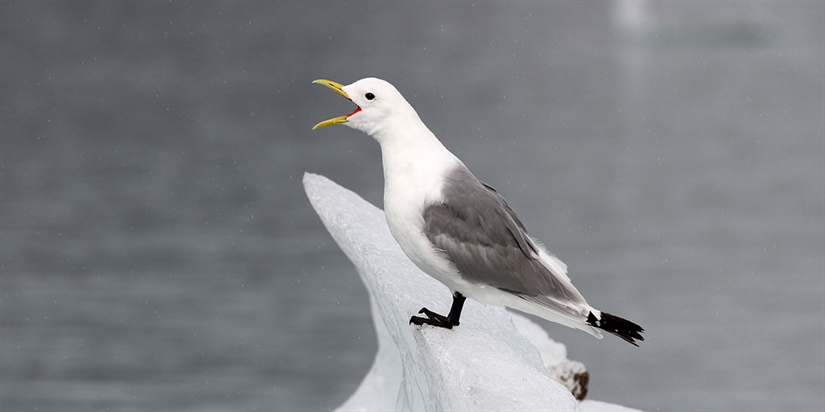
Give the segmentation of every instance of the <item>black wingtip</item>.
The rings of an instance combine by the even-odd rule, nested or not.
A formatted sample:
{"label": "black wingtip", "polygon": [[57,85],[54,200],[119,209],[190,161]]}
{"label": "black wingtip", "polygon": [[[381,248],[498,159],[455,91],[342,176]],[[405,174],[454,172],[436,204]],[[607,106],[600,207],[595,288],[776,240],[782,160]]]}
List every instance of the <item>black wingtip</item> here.
{"label": "black wingtip", "polygon": [[635,346],[639,346],[636,341],[644,341],[644,337],[640,334],[645,331],[641,326],[623,318],[605,312],[601,312],[601,319],[597,319],[592,312],[588,314],[587,323],[590,325],[603,330],[614,335]]}

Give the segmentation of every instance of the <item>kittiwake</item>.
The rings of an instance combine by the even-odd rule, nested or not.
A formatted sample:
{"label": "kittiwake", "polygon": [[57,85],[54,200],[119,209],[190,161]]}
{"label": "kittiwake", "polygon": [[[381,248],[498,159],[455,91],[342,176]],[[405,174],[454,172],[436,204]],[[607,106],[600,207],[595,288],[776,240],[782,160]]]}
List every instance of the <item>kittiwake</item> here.
{"label": "kittiwake", "polygon": [[567,266],[528,234],[515,212],[493,188],[477,179],[461,161],[443,145],[421,120],[417,113],[393,85],[378,78],[366,78],[345,86],[329,80],[319,79],[313,82],[329,87],[358,106],[352,113],[319,122],[313,129],[340,123],[368,134],[380,144],[384,174],[384,209],[390,231],[406,255],[425,273],[446,285],[453,292],[453,303],[446,317],[424,308],[409,320],[412,325],[429,325],[450,329],[457,326],[466,296],[484,303],[509,307],[602,337],[600,330],[611,333],[636,346],[636,340],[643,341],[643,328],[635,323],[591,307],[567,276]]}

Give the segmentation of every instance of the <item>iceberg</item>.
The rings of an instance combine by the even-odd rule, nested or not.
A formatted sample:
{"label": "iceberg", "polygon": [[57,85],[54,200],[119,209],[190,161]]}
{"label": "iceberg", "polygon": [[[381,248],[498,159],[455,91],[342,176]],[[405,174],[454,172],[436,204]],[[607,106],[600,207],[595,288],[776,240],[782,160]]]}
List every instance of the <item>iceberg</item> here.
{"label": "iceberg", "polygon": [[409,318],[425,305],[437,311],[446,312],[451,304],[451,294],[445,286],[423,273],[406,257],[389,232],[383,211],[323,176],[305,173],[303,181],[309,200],[333,238],[355,266],[369,293],[372,316],[378,339],[378,350],[372,366],[354,394],[337,409],[342,411],[413,410],[441,411],[446,410],[544,410],[567,411],[633,411],[617,405],[587,400],[580,402],[572,394],[578,392],[580,398],[586,393],[587,373],[583,364],[566,359],[566,346],[551,340],[539,326],[522,316],[468,299],[463,312],[461,326],[451,330],[409,325]]}

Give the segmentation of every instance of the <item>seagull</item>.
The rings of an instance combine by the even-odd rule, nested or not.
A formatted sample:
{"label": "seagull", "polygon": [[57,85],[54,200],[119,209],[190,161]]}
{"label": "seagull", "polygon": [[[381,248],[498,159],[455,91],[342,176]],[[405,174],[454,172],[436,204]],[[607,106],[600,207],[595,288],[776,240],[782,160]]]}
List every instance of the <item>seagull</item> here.
{"label": "seagull", "polygon": [[449,313],[445,316],[423,307],[409,323],[451,329],[457,326],[465,300],[469,297],[486,304],[508,307],[586,332],[598,338],[606,331],[634,345],[644,340],[642,327],[625,319],[596,309],[589,305],[567,276],[567,266],[528,234],[515,212],[495,189],[476,178],[464,164],[440,142],[422,121],[415,110],[391,83],[377,78],[364,78],[346,86],[326,79],[319,79],[312,82],[328,87],[356,105],[354,112],[317,123],[312,130],[336,124],[341,124],[366,133],[377,141],[381,148],[384,178],[384,209],[389,229],[403,251],[419,269],[451,289],[453,300]]}

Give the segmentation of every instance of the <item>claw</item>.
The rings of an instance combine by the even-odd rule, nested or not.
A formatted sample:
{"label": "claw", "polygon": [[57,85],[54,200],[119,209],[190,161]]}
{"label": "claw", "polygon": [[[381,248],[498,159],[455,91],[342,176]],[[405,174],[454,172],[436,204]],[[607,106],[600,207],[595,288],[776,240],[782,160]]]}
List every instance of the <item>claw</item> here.
{"label": "claw", "polygon": [[411,324],[419,325],[427,324],[432,326],[450,329],[459,325],[459,319],[465,299],[465,297],[456,291],[453,297],[453,303],[450,312],[448,316],[441,315],[429,310],[425,307],[420,309],[419,314],[423,314],[427,317],[412,316],[409,322]]}
{"label": "claw", "polygon": [[417,313],[426,315],[429,319],[436,321],[440,323],[446,323],[447,321],[447,317],[439,314],[427,309],[428,308],[423,308]]}
{"label": "claw", "polygon": [[445,328],[452,329],[452,327],[457,325],[457,323],[451,322],[447,317],[434,312],[426,308],[422,308],[418,313],[423,314],[427,317],[412,316],[410,320],[410,324],[414,324],[419,326],[425,324],[433,326]]}

